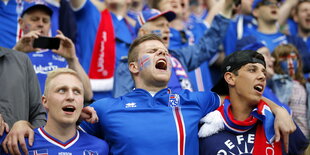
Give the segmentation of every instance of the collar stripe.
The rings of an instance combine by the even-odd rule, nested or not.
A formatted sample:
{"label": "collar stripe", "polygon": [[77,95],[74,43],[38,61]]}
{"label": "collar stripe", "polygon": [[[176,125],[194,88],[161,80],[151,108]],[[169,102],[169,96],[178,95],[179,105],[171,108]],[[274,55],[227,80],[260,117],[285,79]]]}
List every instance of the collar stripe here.
{"label": "collar stripe", "polygon": [[45,129],[39,128],[38,130],[42,137],[48,141],[49,142],[64,149],[66,149],[73,145],[79,138],[79,133],[77,130],[75,137],[71,139],[71,140],[64,144],[60,142],[58,142],[60,141],[56,139],[47,134],[44,130]]}

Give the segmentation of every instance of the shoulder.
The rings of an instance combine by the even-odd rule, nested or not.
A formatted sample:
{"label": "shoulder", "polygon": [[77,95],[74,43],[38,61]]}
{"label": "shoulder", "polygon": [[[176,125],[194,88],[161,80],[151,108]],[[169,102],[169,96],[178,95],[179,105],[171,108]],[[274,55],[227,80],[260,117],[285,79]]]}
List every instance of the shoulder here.
{"label": "shoulder", "polygon": [[83,140],[87,141],[91,141],[92,143],[103,144],[105,146],[107,146],[108,145],[106,141],[102,139],[98,138],[94,136],[84,132],[80,130],[78,130],[79,134],[80,134],[80,138]]}
{"label": "shoulder", "polygon": [[[81,141],[83,141],[85,144],[90,145],[92,145],[88,147],[91,148],[97,148],[99,150],[104,150],[105,153],[108,149],[109,149],[108,144],[106,141],[89,134],[82,131],[77,131],[79,132]],[[83,147],[87,147],[89,146],[85,146]]]}
{"label": "shoulder", "polygon": [[122,98],[122,97],[115,98],[111,97],[107,97],[109,98],[104,98],[96,101],[89,105],[92,107],[98,112],[102,112],[107,110],[108,109],[114,108],[117,104],[121,103],[123,99]]}
{"label": "shoulder", "polygon": [[26,54],[21,52],[20,52],[10,49],[2,47],[0,47],[0,56],[4,55],[11,56],[19,58],[23,58],[26,59],[28,58]]}

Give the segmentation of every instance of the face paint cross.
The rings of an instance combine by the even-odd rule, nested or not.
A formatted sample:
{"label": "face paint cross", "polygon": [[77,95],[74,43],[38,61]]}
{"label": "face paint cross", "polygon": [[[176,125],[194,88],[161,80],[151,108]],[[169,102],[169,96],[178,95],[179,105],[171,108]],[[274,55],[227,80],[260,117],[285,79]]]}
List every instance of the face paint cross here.
{"label": "face paint cross", "polygon": [[140,67],[140,71],[144,69],[145,68],[150,66],[150,56],[148,55],[143,55],[142,58],[140,58],[138,62]]}
{"label": "face paint cross", "polygon": [[297,71],[298,67],[298,63],[297,56],[296,54],[292,52],[290,55],[286,56],[284,56],[280,57],[281,62],[280,63],[281,67],[285,73],[291,76],[292,77],[294,76]]}

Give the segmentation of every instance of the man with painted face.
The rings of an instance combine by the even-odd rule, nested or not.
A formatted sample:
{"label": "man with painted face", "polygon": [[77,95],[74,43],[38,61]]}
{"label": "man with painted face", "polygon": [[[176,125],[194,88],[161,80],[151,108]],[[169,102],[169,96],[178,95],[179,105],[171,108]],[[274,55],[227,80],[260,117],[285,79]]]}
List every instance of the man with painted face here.
{"label": "man with painted face", "polygon": [[[172,64],[172,74],[168,86],[170,88],[175,92],[179,92],[183,89],[187,89],[192,90],[191,84],[188,78],[188,71],[192,71],[198,67],[204,62],[211,61],[212,58],[214,58],[218,51],[218,47],[224,37],[225,32],[229,22],[229,20],[223,16],[230,17],[232,6],[232,1],[228,1],[224,3],[226,7],[223,7],[222,15],[217,15],[214,19],[210,28],[206,31],[204,35],[197,44],[188,47],[173,51],[170,51]],[[164,12],[162,13],[155,9],[150,9],[152,10],[145,11],[138,17],[139,21],[138,22],[141,27],[138,35],[141,36],[148,34],[153,33],[159,36],[163,39],[166,47],[170,46],[169,45],[170,37],[169,22],[173,20],[176,15],[171,11]],[[129,92],[134,88],[134,84],[132,80],[129,72],[127,68],[127,59],[123,59],[116,70],[114,84],[114,97],[117,97]]]}
{"label": "man with painted face", "polygon": [[[186,89],[178,93],[168,88],[168,82],[172,73],[172,63],[169,51],[167,49],[164,41],[155,34],[146,34],[136,39],[131,46],[128,56],[128,67],[135,84],[134,90],[118,98],[105,98],[97,101],[90,105],[97,111],[100,121],[96,124],[90,124],[83,121],[80,126],[86,132],[106,140],[110,146],[111,154],[137,155],[154,154],[168,155],[173,154],[194,155],[198,155],[198,124],[201,117],[217,108],[220,104],[220,99],[218,95],[210,91],[202,92],[191,92]],[[290,118],[287,113],[281,108],[275,108],[276,115],[286,115]],[[291,129],[291,121],[288,121],[286,125]]]}

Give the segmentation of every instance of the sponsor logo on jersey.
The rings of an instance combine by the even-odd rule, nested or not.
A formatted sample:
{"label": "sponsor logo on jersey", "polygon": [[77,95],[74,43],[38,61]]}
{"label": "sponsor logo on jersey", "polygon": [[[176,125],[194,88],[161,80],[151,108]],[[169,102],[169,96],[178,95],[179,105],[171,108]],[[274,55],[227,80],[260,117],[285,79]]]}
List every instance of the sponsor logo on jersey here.
{"label": "sponsor logo on jersey", "polygon": [[94,151],[90,150],[84,150],[83,155],[98,155],[98,153]]}
{"label": "sponsor logo on jersey", "polygon": [[72,153],[70,152],[59,152],[58,155],[72,155]]}
{"label": "sponsor logo on jersey", "polygon": [[57,65],[53,65],[52,61],[51,63],[50,61],[47,66],[37,65],[33,65],[34,69],[37,75],[38,74],[46,74],[50,71],[52,71],[58,68],[58,67]]}
{"label": "sponsor logo on jersey", "polygon": [[65,58],[59,55],[52,55],[52,57],[55,61],[56,60],[64,62],[66,61]]}
{"label": "sponsor logo on jersey", "polygon": [[136,103],[132,102],[133,103],[127,103],[125,106],[125,108],[133,108],[137,107]]}
{"label": "sponsor logo on jersey", "polygon": [[29,155],[48,155],[48,149],[43,149],[39,150],[33,150],[28,152]]}

